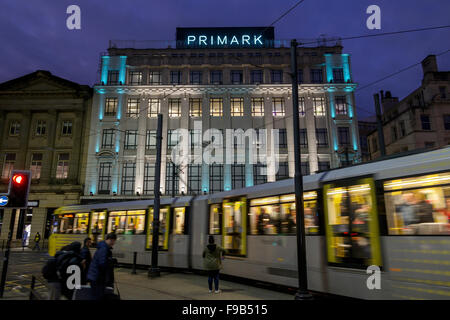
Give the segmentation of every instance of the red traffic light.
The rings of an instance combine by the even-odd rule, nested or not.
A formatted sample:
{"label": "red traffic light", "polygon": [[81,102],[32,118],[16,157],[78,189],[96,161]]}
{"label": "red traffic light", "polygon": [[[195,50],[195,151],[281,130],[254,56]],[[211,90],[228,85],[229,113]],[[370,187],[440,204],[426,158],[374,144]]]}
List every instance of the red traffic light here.
{"label": "red traffic light", "polygon": [[22,183],[24,180],[24,176],[20,174],[15,174],[12,179],[14,183],[18,184],[22,184]]}

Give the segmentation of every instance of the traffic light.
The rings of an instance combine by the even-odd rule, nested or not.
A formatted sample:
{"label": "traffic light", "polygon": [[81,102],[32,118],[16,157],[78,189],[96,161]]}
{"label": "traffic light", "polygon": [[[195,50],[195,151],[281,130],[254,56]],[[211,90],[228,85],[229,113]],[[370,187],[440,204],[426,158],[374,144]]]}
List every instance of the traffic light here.
{"label": "traffic light", "polygon": [[15,208],[27,208],[28,197],[31,179],[31,172],[28,170],[13,170],[11,176],[9,185],[8,198],[8,204],[4,207]]}

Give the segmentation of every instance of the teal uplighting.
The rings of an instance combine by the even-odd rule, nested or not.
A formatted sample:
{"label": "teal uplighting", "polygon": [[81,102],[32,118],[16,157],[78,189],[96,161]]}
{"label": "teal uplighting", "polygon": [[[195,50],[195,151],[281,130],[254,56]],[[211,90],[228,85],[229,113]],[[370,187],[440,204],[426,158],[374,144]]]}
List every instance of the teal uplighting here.
{"label": "teal uplighting", "polygon": [[123,85],[125,84],[126,72],[126,62],[127,56],[120,56],[120,61],[119,78],[119,82],[123,83],[121,84]]}
{"label": "teal uplighting", "polygon": [[347,54],[342,54],[342,63],[344,76],[344,80],[345,82],[349,82],[351,79],[350,69],[349,62],[349,55]]}
{"label": "teal uplighting", "polygon": [[91,185],[90,192],[93,194],[97,193],[96,192],[96,181],[94,180]]}
{"label": "teal uplighting", "polygon": [[107,84],[108,74],[108,70],[109,66],[110,58],[109,56],[102,56],[102,66],[101,81],[103,85],[105,85]]}
{"label": "teal uplighting", "polygon": [[333,81],[333,71],[332,54],[325,54],[326,68],[327,78],[327,82],[329,83]]}
{"label": "teal uplighting", "polygon": [[120,94],[118,99],[117,114],[117,119],[120,120],[121,118],[122,109],[123,97],[121,96],[122,92],[118,93]]}
{"label": "teal uplighting", "polygon": [[116,138],[115,148],[115,152],[118,153],[120,149],[120,132],[116,130],[115,129],[115,134],[116,134],[115,138]]}
{"label": "teal uplighting", "polygon": [[337,138],[335,134],[333,143],[334,145],[334,150],[337,151],[338,149],[338,147]]}
{"label": "teal uplighting", "polygon": [[358,149],[358,147],[356,135],[353,131],[352,135],[353,137],[353,148],[356,152]]}
{"label": "teal uplighting", "polygon": [[329,94],[330,108],[330,113],[332,118],[335,119],[335,112],[334,95],[333,93],[334,89],[329,88],[331,89],[328,89]]}
{"label": "teal uplighting", "polygon": [[105,104],[104,101],[105,100],[103,96],[100,96],[99,111],[99,120],[103,120],[103,116],[104,104]]}

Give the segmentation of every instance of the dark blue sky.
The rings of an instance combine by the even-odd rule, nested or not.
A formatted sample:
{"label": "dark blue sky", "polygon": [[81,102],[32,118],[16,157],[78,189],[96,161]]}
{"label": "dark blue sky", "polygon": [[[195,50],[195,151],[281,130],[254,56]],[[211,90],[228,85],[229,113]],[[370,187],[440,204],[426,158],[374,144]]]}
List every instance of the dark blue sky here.
{"label": "dark blue sky", "polygon": [[[121,0],[0,0],[0,83],[40,69],[45,69],[61,77],[84,84],[93,85],[96,79],[100,52],[106,51],[109,39],[152,40],[174,40],[176,27],[261,26],[269,25],[298,0]],[[450,24],[450,0],[306,0],[275,25],[275,36],[279,39],[304,38],[316,38],[323,34],[327,36],[350,36]],[[420,61],[429,54],[435,54],[450,49],[450,29],[445,29],[400,35],[343,42],[344,52],[351,54],[353,80],[362,86],[409,65]],[[391,90],[394,96],[403,97],[420,85],[422,75],[420,66],[363,90],[357,92],[357,106],[369,113],[358,110],[360,119],[369,116],[373,109],[373,93],[382,90]],[[82,30],[69,31],[66,27],[66,7],[74,3],[81,7]],[[382,9],[382,27],[380,31],[366,29],[366,8],[374,3]],[[450,70],[450,53],[438,57],[439,70]]]}

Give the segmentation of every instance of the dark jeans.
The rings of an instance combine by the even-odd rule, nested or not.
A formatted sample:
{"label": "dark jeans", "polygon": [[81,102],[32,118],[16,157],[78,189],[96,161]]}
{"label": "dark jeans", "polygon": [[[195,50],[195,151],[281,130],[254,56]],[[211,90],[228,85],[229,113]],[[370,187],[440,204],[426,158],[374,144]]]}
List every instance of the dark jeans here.
{"label": "dark jeans", "polygon": [[214,284],[216,292],[218,289],[219,291],[219,270],[209,270],[208,273],[208,280],[209,290],[212,290],[212,283],[214,279]]}
{"label": "dark jeans", "polygon": [[104,284],[100,284],[92,281],[90,282],[91,290],[91,295],[92,299],[96,300],[100,300],[104,299],[105,295],[105,286]]}
{"label": "dark jeans", "polygon": [[32,250],[34,251],[36,248],[40,251],[41,249],[39,245],[39,242],[35,242],[35,244]]}

